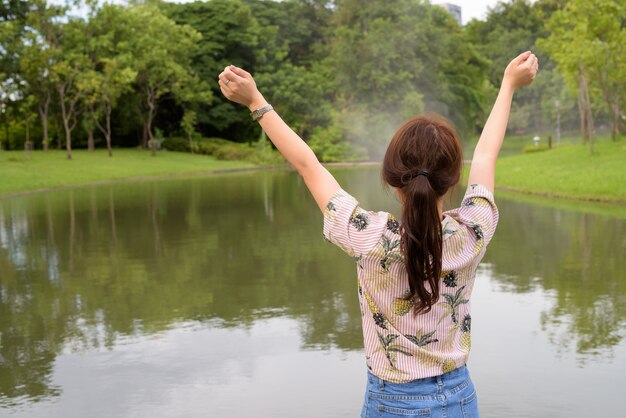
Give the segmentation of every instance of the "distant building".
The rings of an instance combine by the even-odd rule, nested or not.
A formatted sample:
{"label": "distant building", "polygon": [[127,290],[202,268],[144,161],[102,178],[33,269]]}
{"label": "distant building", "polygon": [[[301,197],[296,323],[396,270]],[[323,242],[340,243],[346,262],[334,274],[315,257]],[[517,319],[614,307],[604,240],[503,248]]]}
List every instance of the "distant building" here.
{"label": "distant building", "polygon": [[439,3],[437,4],[445,8],[457,21],[459,25],[462,25],[462,10],[460,6],[454,4],[448,3]]}

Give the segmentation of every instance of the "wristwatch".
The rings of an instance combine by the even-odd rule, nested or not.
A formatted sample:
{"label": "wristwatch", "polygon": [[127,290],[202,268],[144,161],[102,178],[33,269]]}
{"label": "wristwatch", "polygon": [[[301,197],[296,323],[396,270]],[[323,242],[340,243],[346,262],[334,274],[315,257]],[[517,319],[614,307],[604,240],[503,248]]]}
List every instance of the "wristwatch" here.
{"label": "wristwatch", "polygon": [[269,104],[259,109],[252,111],[250,115],[251,115],[251,119],[255,121],[260,119],[264,114],[272,110],[273,109],[272,105]]}

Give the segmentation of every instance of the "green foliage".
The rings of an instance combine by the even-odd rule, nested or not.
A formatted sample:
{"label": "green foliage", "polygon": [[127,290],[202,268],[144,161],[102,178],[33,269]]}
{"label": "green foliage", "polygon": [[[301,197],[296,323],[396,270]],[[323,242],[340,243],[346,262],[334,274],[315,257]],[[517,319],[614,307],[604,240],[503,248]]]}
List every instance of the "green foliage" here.
{"label": "green foliage", "polygon": [[586,89],[581,82],[583,78],[588,83],[591,100],[604,103],[606,114],[611,115],[611,137],[616,139],[623,114],[622,105],[626,99],[626,24],[626,3],[619,0],[602,0],[591,2],[583,0],[570,0],[563,8],[552,15],[547,24],[550,32],[540,43],[551,55],[558,65],[571,89],[585,95]]}
{"label": "green foliage", "polygon": [[172,151],[185,152],[191,152],[190,147],[188,139],[179,137],[167,137],[163,142],[161,146],[164,149]]}
{"label": "green foliage", "polygon": [[249,160],[253,158],[256,152],[254,148],[246,144],[229,144],[225,146],[219,147],[213,151],[213,155],[219,160]]}
{"label": "green foliage", "polygon": [[[215,79],[227,64],[236,64],[252,72],[260,88],[291,128],[308,141],[323,161],[380,159],[394,131],[406,118],[425,111],[435,111],[452,120],[462,135],[476,136],[495,97],[505,65],[515,54],[531,48],[540,58],[541,68],[535,84],[515,94],[508,131],[525,135],[553,131],[558,112],[563,130],[579,127],[576,92],[581,64],[587,76],[592,102],[590,106],[599,125],[610,120],[613,136],[626,129],[623,105],[626,101],[626,27],[626,6],[620,1],[507,0],[491,8],[485,21],[474,20],[462,27],[442,8],[421,0],[393,0],[386,2],[307,0],[218,0],[180,4],[154,1],[121,5],[89,1],[85,16],[70,16],[68,8],[40,0],[11,2],[0,27],[0,135],[15,148],[26,136],[17,128],[25,122],[37,147],[62,135],[70,149],[73,143],[81,146],[87,133],[100,132],[109,146],[145,145],[158,127],[166,137],[186,136],[189,143],[197,136],[226,138],[239,144],[262,134],[258,125],[250,120],[247,110],[223,98]],[[224,159],[239,155],[264,161],[274,157],[253,157],[243,148],[222,149]],[[206,145],[187,145],[195,151]]]}
{"label": "green foliage", "polygon": [[[516,92],[510,116],[509,131],[520,134],[552,128],[556,119],[555,100],[560,101],[562,127],[573,127],[578,125],[576,103],[566,91],[562,77],[555,69],[555,63],[536,40],[549,33],[545,23],[557,8],[557,4],[550,0],[531,2],[527,0],[514,0],[500,3],[491,9],[485,20],[471,20],[465,29],[471,43],[490,63],[487,69],[489,88],[483,108],[486,112],[495,98],[502,79],[504,69],[513,56],[530,49],[538,56],[540,64],[539,76],[532,85]],[[478,119],[483,123],[486,114]]]}
{"label": "green foliage", "polygon": [[316,128],[312,134],[308,144],[317,156],[320,161],[325,162],[358,161],[362,161],[367,160],[369,156],[366,148],[356,145],[350,143],[345,140],[346,136],[347,128],[341,121],[336,113],[333,121],[329,126]]}
{"label": "green foliage", "polygon": [[278,68],[275,72],[260,74],[257,81],[259,88],[276,103],[276,108],[283,116],[286,123],[302,136],[306,136],[317,127],[327,125],[330,119],[330,113],[332,109],[331,97],[334,85],[332,79],[323,65],[319,64],[310,69],[300,66],[296,66],[287,62]]}
{"label": "green foliage", "polygon": [[335,71],[341,107],[348,110],[349,126],[356,128],[348,134],[348,141],[366,146],[372,158],[380,158],[393,132],[408,117],[425,110],[439,112],[456,122],[462,129],[473,128],[483,100],[486,62],[469,43],[465,34],[453,18],[442,7],[434,7],[425,2],[409,0],[396,0],[384,3],[349,0],[340,3],[336,13],[336,27],[332,41],[331,62]]}
{"label": "green foliage", "polygon": [[[249,6],[240,0],[215,0],[208,2],[197,2],[186,4],[165,4],[161,7],[169,17],[179,24],[183,24],[193,28],[200,36],[196,42],[196,48],[191,58],[191,65],[201,80],[216,80],[218,74],[228,65],[233,64],[245,67],[254,74],[258,65],[258,56],[267,54],[267,50],[259,48],[261,29]],[[242,108],[223,98],[217,82],[211,82],[209,86],[215,99],[201,103],[197,110],[200,132],[222,132],[233,128],[237,137],[249,137],[256,127]],[[271,38],[263,40],[264,45],[271,44]]]}
{"label": "green foliage", "polygon": [[[273,150],[268,140],[254,143],[237,143],[219,138],[200,138],[192,142],[193,152],[197,154],[212,156],[218,160],[229,161],[246,161],[255,164],[277,164],[285,162],[278,152]],[[190,152],[191,150],[188,139],[177,137],[169,137],[163,141],[163,148],[171,151]]]}
{"label": "green foliage", "polygon": [[9,125],[4,127],[4,128],[0,133],[0,148],[8,150],[20,150],[24,149],[25,133],[25,127],[23,121],[16,120],[9,123]]}
{"label": "green foliage", "polygon": [[227,140],[219,138],[202,138],[194,142],[194,152],[206,155],[214,155],[214,152],[220,147],[232,145],[232,141]]}

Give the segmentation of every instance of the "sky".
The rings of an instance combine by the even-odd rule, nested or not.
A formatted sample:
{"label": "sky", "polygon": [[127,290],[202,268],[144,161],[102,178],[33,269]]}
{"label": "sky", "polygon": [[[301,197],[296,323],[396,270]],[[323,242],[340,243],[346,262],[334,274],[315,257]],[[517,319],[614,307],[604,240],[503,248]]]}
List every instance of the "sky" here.
{"label": "sky", "polygon": [[[446,1],[442,0],[431,0],[431,3],[441,3],[445,2],[457,5],[462,8],[462,20],[464,24],[475,18],[483,20],[486,18],[487,8],[495,6],[499,0],[450,0]],[[186,3],[195,0],[167,0],[180,3]]]}
{"label": "sky", "polygon": [[474,18],[482,20],[486,19],[487,9],[489,7],[493,7],[497,4],[499,0],[455,0],[443,1],[435,0],[431,3],[449,3],[457,5],[462,8],[462,18],[463,24],[465,24]]}
{"label": "sky", "polygon": [[[499,0],[450,0],[446,1],[442,0],[431,0],[432,3],[441,3],[445,2],[457,5],[462,8],[462,18],[463,24],[465,24],[474,18],[484,20],[486,16],[487,8],[495,6]],[[180,3],[187,3],[195,0],[166,0],[168,1]],[[65,2],[62,0],[53,0],[50,2],[59,4]],[[122,0],[112,0],[113,3],[126,3]]]}

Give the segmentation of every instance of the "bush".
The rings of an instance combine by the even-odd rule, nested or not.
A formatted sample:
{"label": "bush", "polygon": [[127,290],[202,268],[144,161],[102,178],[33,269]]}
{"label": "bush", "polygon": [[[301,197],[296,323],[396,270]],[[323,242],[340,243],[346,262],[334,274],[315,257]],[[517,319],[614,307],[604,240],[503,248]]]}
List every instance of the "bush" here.
{"label": "bush", "polygon": [[195,153],[206,155],[214,155],[216,150],[223,146],[228,146],[234,144],[232,141],[228,141],[224,139],[218,138],[201,138],[193,142],[193,149]]}
{"label": "bush", "polygon": [[234,144],[223,145],[216,148],[213,153],[213,156],[219,160],[249,160],[253,157],[255,152],[254,148],[248,146],[243,144]]}
{"label": "bush", "polygon": [[546,151],[550,149],[547,144],[542,144],[538,146],[532,145],[531,145],[524,147],[523,152],[526,153],[532,153]]}
{"label": "bush", "polygon": [[258,140],[255,146],[255,153],[250,161],[256,164],[280,164],[285,162],[284,158],[276,149],[275,151],[273,147],[270,140]]}
{"label": "bush", "polygon": [[338,123],[334,123],[327,127],[319,128],[314,130],[309,141],[309,145],[321,162],[327,162],[363,161],[368,159],[368,155],[367,150],[363,147],[357,146],[345,141],[342,127]]}
{"label": "bush", "polygon": [[219,138],[202,138],[193,142],[193,152],[199,154],[212,156],[219,160],[242,160],[258,164],[278,164],[285,161],[280,154],[273,149],[269,140],[262,141],[258,141],[251,145],[247,143],[238,143]]}
{"label": "bush", "polygon": [[172,137],[164,140],[162,144],[162,148],[171,151],[186,152],[190,152],[189,140],[185,138],[177,137]]}

